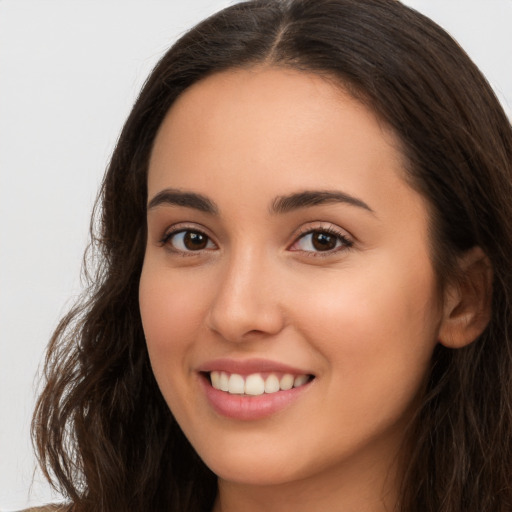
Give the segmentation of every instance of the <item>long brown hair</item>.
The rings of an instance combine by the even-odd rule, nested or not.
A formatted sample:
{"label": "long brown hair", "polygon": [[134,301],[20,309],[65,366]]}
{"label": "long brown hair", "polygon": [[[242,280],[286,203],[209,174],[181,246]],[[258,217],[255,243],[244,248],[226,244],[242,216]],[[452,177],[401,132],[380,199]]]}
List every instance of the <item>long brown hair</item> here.
{"label": "long brown hair", "polygon": [[216,478],[189,445],[163,399],[151,371],[139,314],[138,285],[146,242],[147,165],[155,135],[170,106],[185,89],[209,75],[230,68],[264,64],[306,70],[335,81],[368,106],[395,131],[401,141],[410,183],[427,198],[432,214],[431,239],[433,259],[441,284],[456,273],[455,256],[478,244],[488,256],[494,269],[492,320],[480,338],[464,349],[452,350],[438,346],[434,354],[427,389],[415,426],[398,510],[405,512],[498,512],[512,509],[512,342],[511,338],[512,244],[512,129],[492,90],[462,49],[432,21],[394,0],[257,0],[236,4],[212,16],[183,36],[164,56],[149,77],[123,129],[103,182],[92,230],[92,250],[95,266],[82,301],[61,321],[49,345],[45,370],[46,386],[38,402],[33,422],[33,435],[42,466],[55,486],[69,498],[75,511],[210,511],[216,492]]}

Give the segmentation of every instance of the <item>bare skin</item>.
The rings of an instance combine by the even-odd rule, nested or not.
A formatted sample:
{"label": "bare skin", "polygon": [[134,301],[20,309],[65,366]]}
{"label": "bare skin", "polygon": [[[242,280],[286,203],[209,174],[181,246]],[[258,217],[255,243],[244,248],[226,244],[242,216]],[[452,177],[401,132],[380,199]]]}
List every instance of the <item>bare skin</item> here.
{"label": "bare skin", "polygon": [[[148,242],[140,285],[141,314],[154,373],[168,405],[201,458],[219,476],[219,493],[214,512],[305,511],[381,512],[394,509],[400,472],[397,462],[406,427],[422,387],[434,347],[441,337],[451,337],[451,311],[440,296],[429,252],[427,207],[423,198],[406,183],[399,143],[368,109],[335,86],[314,75],[275,68],[256,68],[215,74],[187,90],[172,107],[159,131],[151,158],[148,183]],[[210,384],[208,373],[201,370],[219,359],[240,362],[263,360],[287,365],[311,378],[297,397],[268,416],[252,419],[226,415],[213,406],[206,390]]]}

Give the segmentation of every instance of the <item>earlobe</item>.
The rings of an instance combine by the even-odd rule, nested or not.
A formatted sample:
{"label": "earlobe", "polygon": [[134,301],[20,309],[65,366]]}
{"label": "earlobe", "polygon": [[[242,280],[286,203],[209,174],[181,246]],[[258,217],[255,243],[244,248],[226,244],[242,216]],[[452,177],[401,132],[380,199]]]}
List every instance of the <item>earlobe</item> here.
{"label": "earlobe", "polygon": [[453,283],[447,285],[444,293],[443,318],[439,332],[439,340],[441,344],[449,348],[461,348],[473,342],[485,329],[490,321],[492,309],[492,285],[493,273],[490,261],[480,247],[474,247],[467,252],[459,259],[460,279]]}

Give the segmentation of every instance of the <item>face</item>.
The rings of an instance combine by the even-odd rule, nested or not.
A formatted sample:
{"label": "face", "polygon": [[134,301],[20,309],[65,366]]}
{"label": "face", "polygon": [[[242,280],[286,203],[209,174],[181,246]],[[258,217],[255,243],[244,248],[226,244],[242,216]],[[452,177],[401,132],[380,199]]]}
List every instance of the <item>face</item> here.
{"label": "face", "polygon": [[339,472],[370,472],[390,464],[403,438],[405,426],[422,387],[442,319],[436,280],[429,253],[427,206],[421,196],[406,183],[397,141],[369,110],[334,85],[312,74],[273,68],[256,68],[215,74],[187,90],[172,107],[158,133],[150,161],[148,184],[148,241],[140,284],[140,308],[152,367],[162,393],[183,430],[203,460],[224,481],[263,485],[291,482]]}

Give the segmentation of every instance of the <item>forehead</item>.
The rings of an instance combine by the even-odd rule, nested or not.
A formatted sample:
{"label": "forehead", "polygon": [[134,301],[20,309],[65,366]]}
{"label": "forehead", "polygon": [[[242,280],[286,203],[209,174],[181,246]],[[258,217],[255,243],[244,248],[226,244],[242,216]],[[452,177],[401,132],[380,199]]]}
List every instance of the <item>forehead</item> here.
{"label": "forehead", "polygon": [[414,192],[402,177],[405,168],[399,140],[387,126],[379,121],[371,110],[348,94],[342,87],[317,75],[290,69],[258,67],[214,74],[190,87],[177,100],[168,113],[157,135],[151,157],[148,186],[150,197],[165,187],[190,189],[208,195],[213,192],[230,202],[290,193],[294,189],[340,189],[355,196],[363,193],[377,203],[385,196],[400,195],[400,191]]}
{"label": "forehead", "polygon": [[[348,93],[341,83],[330,77],[324,77],[308,72],[288,68],[259,66],[254,68],[234,69],[214,74],[192,85],[179,96],[170,109],[158,133],[173,131],[178,124],[179,130],[190,129],[186,136],[212,129],[217,132],[220,124],[224,133],[237,134],[241,137],[247,135],[248,122],[253,126],[255,136],[258,128],[272,128],[272,136],[278,137],[278,127],[287,130],[293,125],[293,137],[310,137],[315,128],[323,131],[326,122],[353,123],[359,118],[357,124],[366,123],[366,130],[372,129],[376,135],[390,145],[399,146],[399,141],[392,130],[378,120],[372,111]],[[324,140],[329,142],[329,133],[323,132]],[[237,130],[243,126],[243,133]],[[180,136],[174,132],[173,137]]]}

